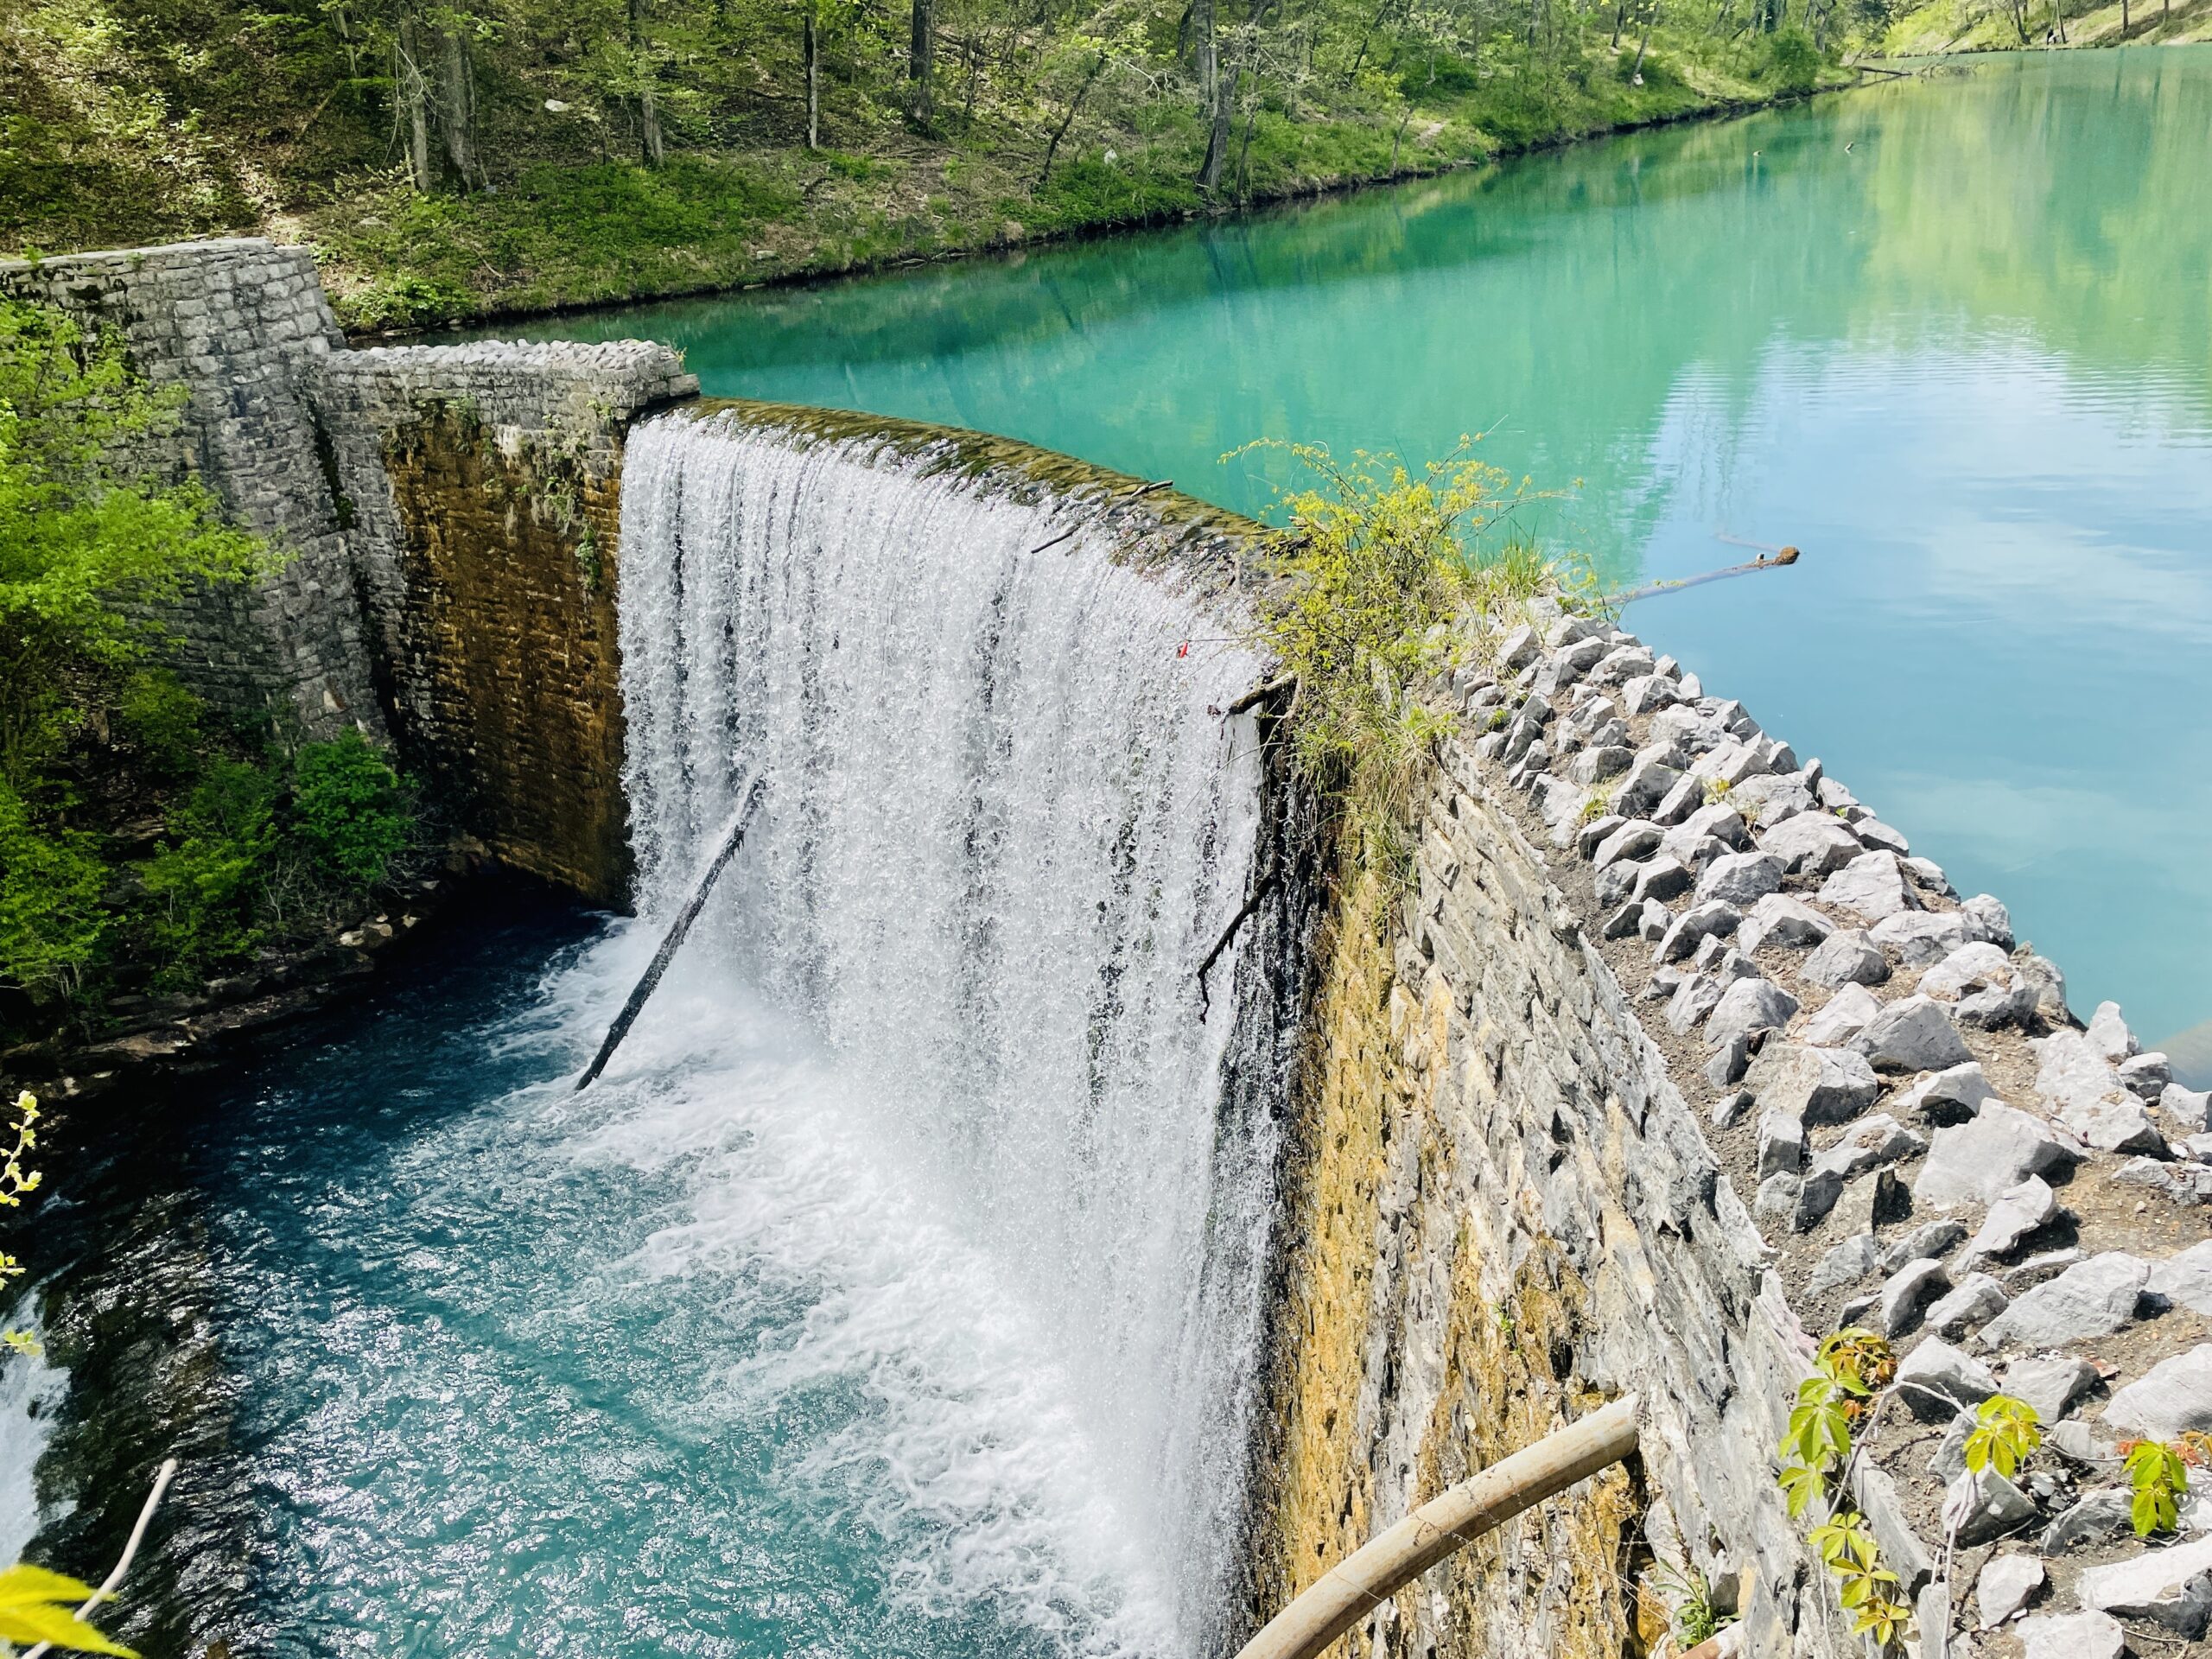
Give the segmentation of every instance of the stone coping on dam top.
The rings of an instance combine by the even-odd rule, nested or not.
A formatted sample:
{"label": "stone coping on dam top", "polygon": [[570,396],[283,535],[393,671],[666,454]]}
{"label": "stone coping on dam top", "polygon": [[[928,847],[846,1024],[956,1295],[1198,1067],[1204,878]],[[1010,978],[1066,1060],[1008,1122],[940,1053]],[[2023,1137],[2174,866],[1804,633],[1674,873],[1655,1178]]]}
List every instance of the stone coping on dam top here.
{"label": "stone coping on dam top", "polygon": [[[1524,623],[1497,623],[1452,683],[1476,766],[1520,817],[1592,945],[1611,967],[1687,1098],[1702,1101],[1707,1136],[1766,1242],[1769,1269],[1811,1344],[1827,1331],[1868,1326],[1896,1345],[1903,1402],[1868,1429],[1858,1491],[1890,1567],[1916,1596],[1939,1582],[1941,1563],[1987,1630],[2012,1619],[2030,1655],[2107,1659],[2122,1650],[2126,1620],[2164,1640],[2202,1638],[2212,1615],[2212,1471],[2194,1471],[2176,1534],[2140,1544],[2133,1534],[2125,1447],[2212,1430],[2212,1097],[2175,1084],[2164,1055],[2143,1051],[2114,1004],[2075,1017],[2059,969],[2016,938],[2004,905],[1987,894],[1966,897],[1840,780],[1612,622],[1539,601]],[[2045,1441],[2013,1478],[1966,1472],[1961,1452],[1979,1402],[2000,1391],[2035,1407]],[[1944,1624],[1975,1625],[1946,1601]]]}

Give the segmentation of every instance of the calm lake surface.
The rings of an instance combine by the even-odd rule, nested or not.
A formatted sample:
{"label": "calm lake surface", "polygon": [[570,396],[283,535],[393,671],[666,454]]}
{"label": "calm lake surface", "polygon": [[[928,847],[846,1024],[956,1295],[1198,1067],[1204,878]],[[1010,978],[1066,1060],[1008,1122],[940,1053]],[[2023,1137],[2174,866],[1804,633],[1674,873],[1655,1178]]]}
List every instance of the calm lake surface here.
{"label": "calm lake surface", "polygon": [[1264,466],[1222,454],[1263,435],[1430,456],[1483,429],[1486,458],[1548,488],[1581,485],[1539,528],[1588,552],[1616,583],[1693,574],[1747,557],[1720,533],[1806,550],[1789,571],[1665,596],[1631,607],[1631,626],[1844,779],[1968,891],[1997,892],[2022,934],[2063,964],[2077,1010],[2118,999],[2147,1046],[2171,1039],[2185,1067],[2212,1073],[2212,48],[2087,52],[2002,59],[1728,123],[1641,134],[1261,218],[817,287],[624,309],[537,326],[536,337],[653,337],[683,347],[708,392],[849,407],[1005,433],[1253,512],[1271,499]]}

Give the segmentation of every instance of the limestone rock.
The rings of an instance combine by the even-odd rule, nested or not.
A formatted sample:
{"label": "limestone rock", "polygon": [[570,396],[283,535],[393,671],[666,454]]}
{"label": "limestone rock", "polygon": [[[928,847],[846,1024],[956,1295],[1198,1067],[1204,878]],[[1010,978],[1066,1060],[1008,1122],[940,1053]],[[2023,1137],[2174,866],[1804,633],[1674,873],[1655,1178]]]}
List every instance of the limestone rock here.
{"label": "limestone rock", "polygon": [[1998,1382],[1988,1366],[1948,1343],[1933,1337],[1923,1339],[1900,1363],[1895,1380],[1901,1397],[1923,1421],[1945,1421],[1999,1392]]}
{"label": "limestone rock", "polygon": [[1837,818],[1821,812],[1805,812],[1791,817],[1759,836],[1760,849],[1781,860],[1789,874],[1824,877],[1840,869],[1866,850],[1858,838]]}
{"label": "limestone rock", "polygon": [[2006,1191],[2032,1176],[2044,1175],[2071,1165],[2080,1155],[2043,1123],[2027,1114],[1993,1101],[1983,1103],[1970,1122],[1936,1131],[1913,1191],[1916,1200],[1945,1207],[1969,1201],[1992,1205]]}
{"label": "limestone rock", "polygon": [[1925,1223],[1891,1243],[1881,1252],[1878,1264],[1885,1273],[1895,1271],[1909,1262],[1923,1257],[1940,1257],[1966,1236],[1966,1228],[1958,1220],[1946,1217]]}
{"label": "limestone rock", "polygon": [[1745,1081],[1764,1109],[1799,1117],[1809,1125],[1840,1123],[1854,1118],[1878,1096],[1881,1085],[1866,1059],[1847,1050],[1821,1048],[1770,1039],[1747,1072]]}
{"label": "limestone rock", "polygon": [[1572,783],[1585,789],[1591,788],[1627,770],[1633,760],[1633,752],[1624,746],[1599,745],[1584,749],[1567,763],[1566,775]]}
{"label": "limestone rock", "polygon": [[1686,1034],[1706,1020],[1721,1001],[1725,982],[1716,975],[1700,973],[1685,978],[1670,1000],[1665,1015],[1669,1027],[1678,1035]]}
{"label": "limestone rock", "polygon": [[1904,875],[1894,854],[1882,851],[1865,852],[1827,877],[1818,894],[1822,902],[1850,912],[1870,924],[1915,908]]}
{"label": "limestone rock", "polygon": [[2184,1131],[2192,1134],[2212,1129],[2212,1092],[2190,1090],[2178,1084],[2169,1084],[2160,1093],[2158,1103],[2161,1110],[2179,1123]]}
{"label": "limestone rock", "polygon": [[2012,1532],[2036,1516],[2037,1506],[2016,1484],[1991,1467],[1977,1472],[1965,1472],[1947,1491],[1944,1516],[1947,1522],[1955,1522],[1957,1542],[1963,1547],[1974,1547]]}
{"label": "limestone rock", "polygon": [[1885,1167],[1850,1183],[1834,1207],[1840,1233],[1846,1235],[1903,1221],[1911,1214],[1911,1194],[1892,1170]]}
{"label": "limestone rock", "polygon": [[1727,936],[1733,933],[1742,920],[1742,913],[1733,906],[1718,900],[1694,906],[1675,919],[1655,950],[1655,960],[1662,963],[1675,962],[1691,955],[1703,938],[1713,935]]}
{"label": "limestone rock", "polygon": [[1982,1225],[1959,1257],[1959,1265],[1962,1269],[1987,1260],[1999,1259],[2009,1254],[2029,1234],[2049,1223],[2059,1211],[2055,1192],[2039,1176],[2031,1176],[2014,1186],[2004,1190],[1990,1207]]}
{"label": "limestone rock", "polygon": [[2106,1427],[2124,1434],[2170,1441],[2185,1431],[2212,1431],[2212,1342],[2163,1359],[2141,1378],[2115,1391],[2102,1416]]}
{"label": "limestone rock", "polygon": [[2152,1052],[2137,1054],[2119,1063],[2115,1069],[2122,1085],[2147,1103],[2159,1102],[2164,1090],[2173,1083],[2171,1065],[2164,1052]]}
{"label": "limestone rock", "polygon": [[1967,944],[1967,927],[1962,917],[1956,912],[1929,912],[1913,911],[1888,915],[1868,930],[1873,943],[1896,953],[1907,966],[1923,967],[1940,962]]}
{"label": "limestone rock", "polygon": [[2024,1659],[2121,1659],[2126,1649],[2125,1630],[2116,1620],[2101,1612],[2090,1611],[2063,1616],[2044,1615],[2024,1619],[2016,1628],[2024,1649]]}
{"label": "limestone rock", "polygon": [[1976,1583],[1976,1604],[1983,1627],[1993,1628],[2022,1610],[2047,1580],[2042,1560],[2033,1554],[2008,1553],[1999,1554],[1984,1564]]}
{"label": "limestone rock", "polygon": [[2196,1163],[2168,1163],[2150,1156],[2140,1156],[2132,1159],[2112,1175],[2115,1185],[2146,1186],[2173,1203],[2191,1206],[2212,1205],[2212,1168]]}
{"label": "limestone rock", "polygon": [[1969,1121],[1985,1101],[1999,1101],[1979,1063],[1971,1061],[1933,1073],[1916,1083],[1898,1099],[1897,1110],[1940,1128]]}
{"label": "limestone rock", "polygon": [[1597,851],[1613,833],[1630,822],[1617,813],[1608,812],[1580,825],[1576,830],[1573,843],[1584,859],[1594,860]]}
{"label": "limestone rock", "polygon": [[2212,1239],[2208,1239],[2153,1264],[2146,1287],[2148,1292],[2212,1318]]}
{"label": "limestone rock", "polygon": [[[2103,1252],[2078,1263],[2051,1281],[2029,1291],[1982,1331],[1982,1341],[1992,1348],[2016,1344],[2041,1348],[2109,1334],[2130,1322],[2149,1274],[2148,1263],[2124,1252]],[[2212,1362],[2212,1345],[2202,1351]],[[2212,1405],[2212,1390],[2207,1390],[2208,1405]]]}
{"label": "limestone rock", "polygon": [[1857,1284],[1873,1271],[1877,1258],[1877,1245],[1872,1232],[1860,1232],[1849,1236],[1828,1250],[1815,1268],[1806,1286],[1806,1295],[1816,1297],[1832,1290]]}
{"label": "limestone rock", "polygon": [[2133,1558],[2083,1571],[2076,1589],[2083,1607],[2124,1618],[2144,1618],[2192,1640],[2204,1634],[2212,1619],[2212,1535],[2164,1548],[2148,1549]]}
{"label": "limestone rock", "polygon": [[1808,1021],[1800,1034],[1806,1045],[1823,1048],[1834,1048],[1857,1037],[1880,1012],[1882,1005],[1866,987],[1853,983],[1843,986]]}
{"label": "limestone rock", "polygon": [[2054,1116],[2092,1146],[2102,1150],[2164,1152],[2165,1143],[2139,1100],[2123,1085],[2116,1071],[2091,1039],[2082,1033],[2063,1030],[2031,1041],[2037,1057],[2037,1093],[2050,1105]]}
{"label": "limestone rock", "polygon": [[1800,973],[1809,982],[1828,987],[1853,982],[1869,985],[1883,983],[1891,972],[1886,957],[1863,931],[1838,931],[1821,944],[1807,959]]}
{"label": "limestone rock", "polygon": [[1641,860],[1655,851],[1661,843],[1663,834],[1659,826],[1646,820],[1616,819],[1617,827],[1597,844],[1590,857],[1594,869],[1602,870],[1618,861]]}
{"label": "limestone rock", "polygon": [[1869,1170],[1896,1163],[1924,1149],[1925,1143],[1886,1113],[1874,1115],[1850,1126],[1835,1143],[1814,1157],[1811,1175],[1834,1171],[1839,1196],[1845,1182]]}
{"label": "limestone rock", "polygon": [[1643,816],[1657,806],[1683,776],[1680,770],[1648,752],[1642,753],[1630,769],[1626,779],[1614,794],[1613,805],[1625,816]]}
{"label": "limestone rock", "polygon": [[1967,918],[1970,939],[1993,943],[2009,952],[2014,946],[2014,935],[2009,914],[2005,906],[1992,895],[1982,893],[1966,899],[1960,906],[1961,913]]}
{"label": "limestone rock", "polygon": [[1944,1338],[1958,1338],[1976,1330],[2005,1311],[2010,1300],[1998,1281],[1986,1273],[1974,1272],[1958,1281],[1954,1288],[1930,1305],[1924,1318],[1928,1328]]}
{"label": "limestone rock", "polygon": [[1770,981],[1757,977],[1735,980],[1722,994],[1706,1024],[1706,1043],[1708,1047],[1719,1046],[1738,1035],[1762,1029],[1780,1029],[1798,1009],[1797,999]]}
{"label": "limestone rock", "polygon": [[2125,1490],[2107,1489],[2087,1493],[2059,1514],[2044,1532],[2040,1541],[2040,1550],[2044,1556],[2055,1556],[2086,1544],[2101,1543],[2133,1531],[2131,1495]]}
{"label": "limestone rock", "polygon": [[2131,1057],[2139,1051],[2137,1040],[2123,1019],[2118,1004],[2108,1001],[2099,1005],[2088,1024],[2085,1038],[2095,1052],[2114,1064]]}
{"label": "limestone rock", "polygon": [[1996,982],[2009,986],[2016,976],[2008,956],[1992,944],[1976,943],[1962,944],[1927,970],[1917,987],[1922,993],[1953,1003],[1972,990]]}
{"label": "limestone rock", "polygon": [[2096,1384],[2101,1376],[2094,1365],[2084,1359],[2070,1355],[2056,1354],[2016,1360],[2006,1368],[2003,1391],[2033,1406],[2040,1423],[2046,1427],[2057,1424],[2075,1399]]}
{"label": "limestone rock", "polygon": [[2057,1027],[2071,1024],[2071,1015],[2066,1000],[2063,973],[2050,959],[2031,953],[2023,953],[2016,958],[2021,976],[2037,991],[2037,1010],[2049,1024]]}
{"label": "limestone rock", "polygon": [[1916,995],[1890,1005],[1848,1046],[1879,1071],[1940,1071],[1970,1061],[1974,1058],[1941,1006],[1930,998]]}
{"label": "limestone rock", "polygon": [[1877,1328],[1885,1336],[1894,1339],[1918,1325],[1923,1308],[1948,1286],[1948,1275],[1942,1263],[1929,1257],[1908,1263],[1883,1283],[1877,1303]]}
{"label": "limestone rock", "polygon": [[1779,1173],[1798,1173],[1802,1168],[1807,1147],[1804,1126],[1801,1120],[1785,1113],[1769,1110],[1762,1114],[1759,1122],[1756,1170],[1759,1180]]}
{"label": "limestone rock", "polygon": [[1794,948],[1818,945],[1834,931],[1832,921],[1802,900],[1783,893],[1770,893],[1755,903],[1741,927],[1739,947],[1749,953],[1769,944]]}
{"label": "limestone rock", "polygon": [[1713,859],[1699,879],[1696,895],[1700,900],[1720,899],[1742,907],[1750,906],[1764,897],[1778,892],[1782,884],[1783,867],[1780,860],[1764,852],[1727,854]]}

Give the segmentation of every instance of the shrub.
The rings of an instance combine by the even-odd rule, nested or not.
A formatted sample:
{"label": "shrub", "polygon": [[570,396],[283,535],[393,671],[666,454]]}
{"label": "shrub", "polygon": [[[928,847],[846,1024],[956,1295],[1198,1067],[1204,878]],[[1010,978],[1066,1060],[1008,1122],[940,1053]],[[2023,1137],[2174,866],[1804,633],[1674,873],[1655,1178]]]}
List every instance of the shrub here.
{"label": "shrub", "polygon": [[303,745],[295,760],[291,831],[323,874],[354,887],[368,889],[382,882],[412,837],[412,816],[401,780],[386,760],[354,729],[335,741]]}

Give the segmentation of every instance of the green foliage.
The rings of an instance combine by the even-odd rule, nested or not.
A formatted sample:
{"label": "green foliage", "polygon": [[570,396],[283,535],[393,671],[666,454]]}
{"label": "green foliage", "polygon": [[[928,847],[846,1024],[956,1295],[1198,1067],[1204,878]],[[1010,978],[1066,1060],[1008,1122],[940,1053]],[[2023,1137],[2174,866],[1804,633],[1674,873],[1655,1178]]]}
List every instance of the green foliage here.
{"label": "green foliage", "polygon": [[1839,1604],[1853,1619],[1853,1634],[1872,1638],[1878,1650],[1886,1650],[1897,1642],[1912,1611],[1893,1593],[1899,1583],[1897,1575],[1879,1564],[1876,1542],[1863,1515],[1844,1510],[1812,1530],[1808,1540],[1837,1580]]}
{"label": "green foliage", "polygon": [[1649,1576],[1651,1586],[1669,1606],[1670,1625],[1679,1650],[1686,1651],[1697,1646],[1737,1620],[1735,1615],[1721,1615],[1714,1607],[1710,1582],[1703,1572],[1693,1565],[1661,1560],[1656,1562]]}
{"label": "green foliage", "polygon": [[177,989],[249,954],[262,937],[253,918],[266,860],[276,843],[276,779],[262,766],[217,759],[171,822],[180,838],[148,863],[142,879],[151,905],[148,915],[153,954],[162,968],[156,982]]}
{"label": "green foliage", "polygon": [[97,853],[97,838],[88,832],[38,822],[15,787],[0,779],[0,982],[10,982],[41,1002],[74,998],[105,952],[113,922],[103,902],[109,873]]}
{"label": "green foliage", "polygon": [[1433,677],[1452,666],[1455,618],[1487,595],[1484,564],[1469,560],[1464,546],[1530,497],[1508,489],[1506,474],[1473,460],[1468,438],[1456,451],[1414,474],[1396,457],[1359,451],[1347,467],[1324,446],[1265,442],[1233,453],[1280,449],[1312,483],[1277,493],[1289,525],[1277,535],[1268,563],[1278,584],[1262,625],[1262,644],[1296,682],[1292,731],[1299,770],[1341,807],[1359,865],[1401,880],[1410,861],[1409,802],[1451,715],[1424,690]]}
{"label": "green foliage", "polygon": [[1782,91],[1796,94],[1812,92],[1825,65],[1823,56],[1809,34],[1801,28],[1792,26],[1766,37],[1764,64],[1761,67],[1761,78]]}
{"label": "green foliage", "polygon": [[53,308],[0,300],[0,773],[22,791],[31,772],[59,749],[73,723],[68,683],[86,669],[111,671],[137,663],[161,636],[144,613],[200,582],[241,580],[255,573],[263,558],[253,538],[220,524],[212,499],[195,483],[162,485],[119,474],[114,456],[158,433],[174,418],[177,398],[149,390],[129,372],[119,339],[89,333],[81,322]]}
{"label": "green foliage", "polygon": [[382,883],[411,838],[412,816],[397,775],[381,753],[372,747],[358,731],[349,730],[336,741],[302,746],[295,760],[291,818],[294,833],[323,874],[352,887],[368,888]]}
{"label": "green foliage", "polygon": [[[1880,1396],[1895,1379],[1897,1360],[1886,1339],[1862,1327],[1847,1327],[1825,1338],[1816,1351],[1813,1373],[1801,1382],[1780,1447],[1784,1465],[1778,1478],[1794,1519],[1847,1489],[1847,1475],[1859,1425],[1878,1408]],[[1853,1619],[1854,1634],[1872,1638],[1878,1651],[1895,1644],[1911,1611],[1893,1592],[1899,1580],[1879,1562],[1876,1544],[1862,1515],[1840,1503],[1808,1538],[1837,1582],[1840,1605]]]}
{"label": "green foliage", "polygon": [[[197,583],[244,581],[270,566],[255,539],[223,524],[201,489],[129,475],[114,457],[161,438],[176,403],[134,378],[118,344],[49,308],[0,301],[0,978],[11,1021],[94,1023],[111,969],[124,956],[143,960],[157,988],[185,989],[289,927],[318,926],[385,880],[414,841],[412,806],[390,766],[356,734],[283,755],[211,727],[202,706],[175,676],[146,660],[167,639],[149,617]],[[155,824],[163,844],[138,861]],[[133,820],[127,837],[108,835],[125,813]]]}
{"label": "green foliage", "polygon": [[2153,1440],[2139,1440],[2128,1444],[2125,1450],[2125,1466],[2133,1491],[2131,1517],[2134,1531],[2140,1537],[2172,1530],[2178,1522],[2179,1502],[2188,1488],[2188,1464],[2177,1448]]}
{"label": "green foliage", "polygon": [[1964,1466],[1975,1474],[1990,1468],[2009,1480],[2032,1452],[2043,1443],[2038,1414],[2031,1404],[2015,1397],[1999,1394],[1991,1395],[1977,1408],[1975,1426],[1970,1430],[1963,1448]]}

